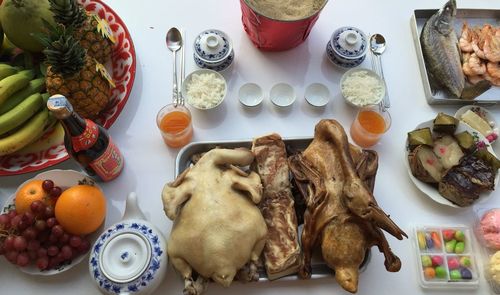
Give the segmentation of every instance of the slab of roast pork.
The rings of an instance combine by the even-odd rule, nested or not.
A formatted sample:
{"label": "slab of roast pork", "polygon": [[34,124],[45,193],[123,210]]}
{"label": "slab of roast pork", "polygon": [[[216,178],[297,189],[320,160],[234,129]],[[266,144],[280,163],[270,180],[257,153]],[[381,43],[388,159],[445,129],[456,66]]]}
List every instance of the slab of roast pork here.
{"label": "slab of roast pork", "polygon": [[278,133],[256,138],[253,142],[252,151],[255,155],[255,169],[260,176],[263,186],[263,198],[259,204],[259,207],[265,219],[268,229],[268,236],[263,253],[266,270],[269,279],[272,280],[297,272],[299,268],[301,258],[297,227],[297,220],[289,177],[289,170],[287,160],[287,155],[285,145]]}

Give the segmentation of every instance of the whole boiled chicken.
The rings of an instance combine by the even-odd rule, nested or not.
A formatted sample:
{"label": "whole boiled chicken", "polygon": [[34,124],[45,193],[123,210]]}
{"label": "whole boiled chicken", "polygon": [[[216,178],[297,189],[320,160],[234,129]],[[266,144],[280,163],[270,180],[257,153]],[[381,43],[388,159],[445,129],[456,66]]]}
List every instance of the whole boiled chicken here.
{"label": "whole boiled chicken", "polygon": [[[162,194],[165,214],[174,222],[168,243],[167,252],[172,265],[182,276],[185,282],[184,295],[198,295],[205,289],[207,281],[211,279],[227,288],[237,275],[240,281],[258,280],[257,263],[266,241],[267,228],[263,217],[256,205],[262,199],[262,187],[260,177],[254,171],[248,174],[234,165],[243,167],[251,164],[254,159],[253,153],[245,149],[213,149],[202,156],[196,164],[182,173],[174,182],[165,185]],[[198,274],[197,280],[193,279],[193,271]]]}
{"label": "whole boiled chicken", "polygon": [[336,120],[322,120],[316,125],[314,139],[305,151],[289,158],[290,167],[300,192],[305,198],[307,207],[304,217],[304,225],[301,238],[302,242],[303,260],[299,274],[303,278],[309,278],[311,274],[311,260],[312,252],[316,245],[320,246],[322,255],[328,266],[335,270],[335,277],[339,284],[346,290],[353,293],[357,292],[359,268],[363,261],[367,250],[376,245],[385,257],[385,268],[390,271],[399,271],[401,264],[399,258],[393,254],[381,230],[383,229],[399,239],[406,235],[384,212],[377,204],[372,194],[378,159],[375,152],[363,151],[350,145],[343,128]]}

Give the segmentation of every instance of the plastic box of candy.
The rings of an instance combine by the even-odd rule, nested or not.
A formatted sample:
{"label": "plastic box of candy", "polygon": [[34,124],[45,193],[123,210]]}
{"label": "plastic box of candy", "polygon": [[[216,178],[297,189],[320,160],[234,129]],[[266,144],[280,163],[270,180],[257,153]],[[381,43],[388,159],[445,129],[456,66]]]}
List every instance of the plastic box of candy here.
{"label": "plastic box of candy", "polygon": [[419,273],[420,283],[423,288],[467,288],[471,289],[479,287],[479,276],[478,269],[476,265],[476,258],[473,248],[470,229],[465,226],[460,225],[456,226],[419,226],[415,227],[414,236],[414,241],[416,252],[417,269]]}
{"label": "plastic box of candy", "polygon": [[483,263],[485,278],[489,283],[493,292],[496,294],[500,294],[500,208],[486,209],[475,209],[476,217],[476,223],[474,228],[474,232],[481,247],[481,254]]}

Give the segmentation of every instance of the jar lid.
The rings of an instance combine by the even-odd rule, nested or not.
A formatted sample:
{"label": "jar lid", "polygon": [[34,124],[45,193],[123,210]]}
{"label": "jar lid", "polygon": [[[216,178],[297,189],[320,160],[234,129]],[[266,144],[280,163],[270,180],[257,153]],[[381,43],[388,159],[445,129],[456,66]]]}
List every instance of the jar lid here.
{"label": "jar lid", "polygon": [[361,57],[365,55],[368,48],[368,41],[366,35],[359,29],[354,27],[346,26],[338,29],[333,33],[330,41],[332,46],[335,53],[342,57],[346,59],[356,59]]}
{"label": "jar lid", "polygon": [[148,241],[142,236],[136,233],[123,233],[111,237],[104,245],[99,257],[100,268],[104,276],[105,276],[110,280],[119,283],[125,283],[133,281],[142,275],[146,270],[150,262],[151,256],[151,247]]}
{"label": "jar lid", "polygon": [[219,30],[211,29],[204,31],[198,35],[194,42],[194,50],[196,55],[202,60],[208,62],[217,62],[223,60],[231,54],[232,50],[232,44],[230,38],[223,32]]}

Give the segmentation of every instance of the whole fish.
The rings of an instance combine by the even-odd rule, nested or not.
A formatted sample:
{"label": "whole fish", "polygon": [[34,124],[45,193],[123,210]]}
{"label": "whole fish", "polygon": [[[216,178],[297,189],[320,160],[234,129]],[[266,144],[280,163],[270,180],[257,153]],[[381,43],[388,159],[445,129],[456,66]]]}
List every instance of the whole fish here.
{"label": "whole fish", "polygon": [[456,97],[467,99],[473,99],[491,87],[491,85],[488,81],[481,82],[472,87],[466,87],[465,77],[462,69],[461,52],[459,48],[457,35],[454,29],[454,23],[456,15],[456,0],[449,0],[439,11],[430,17],[424,25],[420,38],[424,58],[431,83],[441,87],[448,91]]}

